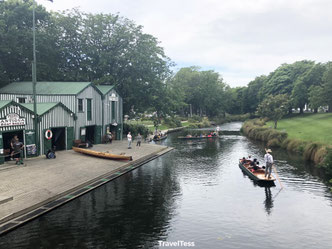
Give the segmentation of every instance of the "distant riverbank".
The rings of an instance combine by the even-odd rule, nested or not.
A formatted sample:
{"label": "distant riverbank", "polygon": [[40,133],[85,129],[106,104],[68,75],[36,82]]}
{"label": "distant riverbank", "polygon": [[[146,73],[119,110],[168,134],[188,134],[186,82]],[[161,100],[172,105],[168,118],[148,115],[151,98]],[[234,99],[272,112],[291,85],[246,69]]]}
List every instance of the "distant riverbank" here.
{"label": "distant riverbank", "polygon": [[278,129],[272,129],[272,123],[262,119],[254,119],[245,122],[242,127],[242,132],[250,138],[257,140],[266,142],[266,147],[281,147],[290,151],[302,154],[305,159],[313,161],[318,166],[326,167],[327,173],[332,174],[332,136],[331,132],[332,128],[332,114],[328,113],[322,114],[315,114],[299,115],[283,119],[278,122]]}

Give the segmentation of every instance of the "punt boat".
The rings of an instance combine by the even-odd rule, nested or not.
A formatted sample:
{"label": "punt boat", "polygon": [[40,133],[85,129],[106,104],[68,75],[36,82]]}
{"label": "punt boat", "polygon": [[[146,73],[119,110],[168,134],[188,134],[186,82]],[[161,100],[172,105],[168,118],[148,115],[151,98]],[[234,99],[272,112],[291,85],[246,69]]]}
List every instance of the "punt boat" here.
{"label": "punt boat", "polygon": [[254,170],[249,169],[247,168],[251,165],[248,163],[243,163],[241,158],[239,161],[239,166],[245,174],[249,176],[252,180],[263,183],[272,183],[276,180],[271,174],[271,178],[265,177],[265,170],[263,169],[259,169],[254,171]]}

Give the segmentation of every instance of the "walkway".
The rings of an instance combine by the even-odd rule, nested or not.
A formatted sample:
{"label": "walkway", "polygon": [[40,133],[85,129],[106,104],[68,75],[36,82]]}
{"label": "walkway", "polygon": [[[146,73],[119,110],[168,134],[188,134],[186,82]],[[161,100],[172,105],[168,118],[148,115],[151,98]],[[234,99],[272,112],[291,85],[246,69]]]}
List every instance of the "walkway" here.
{"label": "walkway", "polygon": [[[98,151],[108,151],[115,154],[119,154],[124,153],[133,157],[133,161],[118,161],[102,159],[88,156],[72,151],[63,151],[57,152],[57,159],[46,159],[42,157],[26,160],[24,166],[15,166],[13,161],[0,166],[0,234],[7,229],[2,228],[5,223],[36,209],[48,203],[72,193],[72,192],[102,180],[106,182],[112,179],[109,175],[114,173],[119,175],[141,165],[145,162],[170,150],[169,147],[152,144],[143,143],[141,147],[133,146],[133,149],[127,149],[127,141],[114,141],[112,145],[108,144],[96,145],[91,149]],[[84,191],[88,191],[94,187],[90,187]],[[108,176],[108,179],[103,179]]]}

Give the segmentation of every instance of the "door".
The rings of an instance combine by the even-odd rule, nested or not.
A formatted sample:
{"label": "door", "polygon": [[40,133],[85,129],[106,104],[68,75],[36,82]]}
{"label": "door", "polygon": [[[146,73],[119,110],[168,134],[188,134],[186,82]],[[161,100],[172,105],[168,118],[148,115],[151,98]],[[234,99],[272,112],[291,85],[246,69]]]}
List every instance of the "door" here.
{"label": "door", "polygon": [[100,144],[101,142],[101,136],[102,138],[101,134],[102,130],[102,126],[97,126],[96,124],[94,134],[95,134],[94,143],[96,144]]}
{"label": "door", "polygon": [[1,131],[0,133],[0,164],[3,164],[4,162],[4,153],[3,149],[4,151],[3,146],[3,136]]}
{"label": "door", "polygon": [[74,137],[74,127],[67,127],[67,150],[68,150],[72,149]]}

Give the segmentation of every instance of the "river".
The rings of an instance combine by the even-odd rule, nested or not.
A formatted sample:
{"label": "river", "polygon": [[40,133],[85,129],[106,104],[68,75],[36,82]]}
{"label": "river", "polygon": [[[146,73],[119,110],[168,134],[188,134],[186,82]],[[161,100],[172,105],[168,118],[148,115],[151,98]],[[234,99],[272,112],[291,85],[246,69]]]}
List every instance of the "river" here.
{"label": "river", "polygon": [[[252,155],[262,162],[264,151],[263,145],[252,141],[241,135],[225,135],[220,138],[202,141],[185,141],[177,139],[178,133],[173,133],[163,143],[176,148],[172,151],[65,205],[5,235],[0,238],[0,248],[157,248],[164,248],[172,242],[197,248],[211,249],[216,248],[293,248],[332,248],[332,194],[319,176],[320,172],[297,155],[290,155],[281,149],[273,152],[283,190],[278,181],[273,187],[261,187],[244,175],[238,166],[238,159],[244,156]],[[232,123],[221,126],[222,130],[238,130],[242,123]]]}

